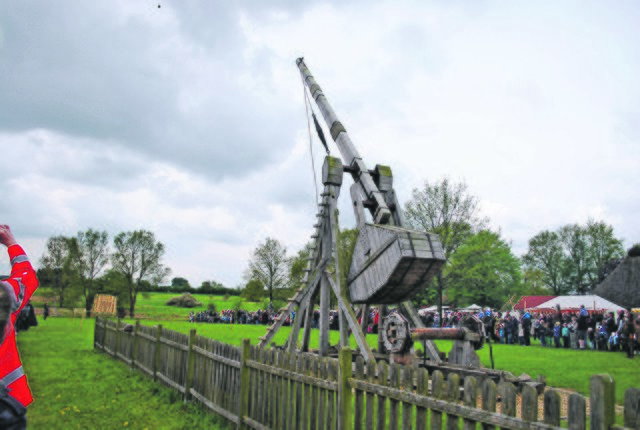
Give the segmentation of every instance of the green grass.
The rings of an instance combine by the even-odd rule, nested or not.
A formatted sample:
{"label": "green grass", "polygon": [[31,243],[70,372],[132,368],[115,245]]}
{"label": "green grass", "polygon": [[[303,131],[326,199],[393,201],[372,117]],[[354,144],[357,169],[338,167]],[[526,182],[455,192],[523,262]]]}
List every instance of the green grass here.
{"label": "green grass", "polygon": [[141,429],[182,429],[227,428],[225,419],[209,415],[194,405],[184,403],[180,394],[153,381],[136,371],[131,371],[126,364],[93,350],[93,337],[94,321],[89,319],[48,318],[46,322],[40,319],[38,326],[18,335],[18,342],[24,368],[35,399],[28,409],[29,429],[116,429],[120,428]]}

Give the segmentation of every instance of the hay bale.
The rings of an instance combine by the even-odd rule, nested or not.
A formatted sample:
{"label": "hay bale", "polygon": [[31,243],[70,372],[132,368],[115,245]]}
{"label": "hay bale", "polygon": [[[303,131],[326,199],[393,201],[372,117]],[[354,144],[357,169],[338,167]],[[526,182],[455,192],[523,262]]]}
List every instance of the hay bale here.
{"label": "hay bale", "polygon": [[202,306],[202,303],[196,300],[190,293],[185,293],[180,296],[176,297],[170,299],[166,304],[170,306],[182,307],[191,308]]}

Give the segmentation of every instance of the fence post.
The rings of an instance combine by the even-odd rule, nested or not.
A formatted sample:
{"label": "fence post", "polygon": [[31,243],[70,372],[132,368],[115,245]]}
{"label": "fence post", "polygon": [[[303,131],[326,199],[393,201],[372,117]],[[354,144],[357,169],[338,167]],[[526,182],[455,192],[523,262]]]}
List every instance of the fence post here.
{"label": "fence post", "polygon": [[158,325],[157,327],[156,336],[155,349],[154,351],[155,357],[153,369],[153,378],[154,382],[157,382],[157,375],[160,359],[160,340],[162,332],[162,325]]}
{"label": "fence post", "polygon": [[250,390],[249,383],[250,380],[249,375],[250,370],[247,366],[247,362],[250,357],[250,342],[248,338],[244,338],[242,342],[242,346],[240,364],[240,387],[238,416],[240,429],[247,429],[247,426],[242,419],[248,415]]}
{"label": "fence post", "polygon": [[[348,347],[340,349],[339,356],[339,378],[338,393],[339,397],[338,416],[338,428],[341,430],[351,429],[353,427],[352,420],[352,392],[349,380],[352,375],[352,350]],[[311,405],[313,408],[315,405]]]}
{"label": "fence post", "polygon": [[593,375],[590,380],[590,426],[591,430],[604,430],[609,428],[614,424],[615,416],[615,384],[613,378],[607,374],[602,374],[598,375]]}
{"label": "fence post", "polygon": [[113,355],[117,360],[117,355],[119,350],[120,340],[120,329],[121,319],[117,317],[116,332],[116,342],[113,354]]}
{"label": "fence post", "polygon": [[195,342],[196,334],[196,329],[191,329],[190,331],[188,347],[187,370],[187,375],[185,385],[184,403],[191,399],[191,395],[190,390],[193,384],[194,370],[194,359],[195,357],[193,347]]}
{"label": "fence post", "polygon": [[105,353],[107,337],[107,320],[105,317],[102,321],[102,352]]}
{"label": "fence post", "polygon": [[131,361],[131,370],[135,369],[135,363],[138,353],[138,344],[139,342],[138,337],[138,333],[140,325],[140,320],[138,319],[137,318],[136,322],[133,335],[133,343]]}
{"label": "fence post", "polygon": [[96,349],[98,335],[99,317],[96,317],[95,319],[94,332],[94,349]]}

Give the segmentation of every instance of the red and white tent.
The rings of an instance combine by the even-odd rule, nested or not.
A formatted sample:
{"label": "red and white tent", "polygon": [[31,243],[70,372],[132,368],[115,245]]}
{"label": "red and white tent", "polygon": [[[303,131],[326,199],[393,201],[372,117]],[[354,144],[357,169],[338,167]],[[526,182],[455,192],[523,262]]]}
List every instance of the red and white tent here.
{"label": "red and white tent", "polygon": [[623,310],[624,308],[596,295],[585,295],[581,296],[558,296],[528,310],[555,310],[558,304],[562,310],[578,310],[583,304],[588,311],[598,310],[613,311]]}

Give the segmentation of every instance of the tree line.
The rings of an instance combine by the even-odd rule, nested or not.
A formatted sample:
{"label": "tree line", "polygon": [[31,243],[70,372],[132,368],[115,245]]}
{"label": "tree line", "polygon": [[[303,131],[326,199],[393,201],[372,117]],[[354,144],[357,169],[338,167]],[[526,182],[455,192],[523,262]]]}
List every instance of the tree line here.
{"label": "tree line", "polygon": [[[454,182],[446,178],[434,182],[425,181],[422,187],[413,189],[411,197],[404,205],[404,216],[407,227],[438,234],[443,247],[446,263],[431,285],[426,286],[412,299],[416,305],[446,303],[461,307],[474,303],[499,309],[511,296],[530,295],[586,294],[601,282],[619,264],[625,253],[622,239],[616,236],[612,226],[602,221],[589,220],[586,224],[568,224],[553,230],[540,231],[529,240],[527,252],[519,257],[514,254],[510,242],[503,238],[500,230],[489,228],[490,220],[480,212],[480,201],[464,182]],[[250,302],[268,299],[271,306],[278,307],[303,286],[311,243],[291,255],[279,240],[270,236],[258,243],[248,262],[242,288],[228,288],[215,281],[203,281],[199,288],[193,288],[185,277],[174,277],[168,287],[160,285],[171,273],[162,261],[166,248],[150,231],[140,230],[118,233],[110,244],[107,232],[88,229],[73,237],[55,236],[48,239],[38,274],[42,284],[52,288],[61,307],[69,300],[84,299],[86,310],[90,310],[96,293],[118,295],[119,302],[128,304],[130,313],[134,314],[138,293],[146,291],[239,295]],[[344,229],[339,232],[338,255],[342,285],[346,285],[346,278],[358,235],[357,229]]]}
{"label": "tree line", "polygon": [[[625,254],[622,239],[616,236],[613,227],[602,221],[590,220],[585,224],[568,224],[553,231],[545,230],[536,234],[529,240],[527,252],[519,257],[515,255],[510,242],[503,238],[500,229],[489,228],[490,220],[480,212],[480,201],[464,182],[454,182],[446,178],[434,182],[425,181],[422,187],[413,189],[411,197],[404,206],[404,216],[407,227],[435,233],[439,236],[447,261],[430,286],[426,286],[412,299],[416,305],[446,303],[461,307],[474,303],[499,309],[512,296],[541,295],[587,294],[615,269]],[[286,247],[275,238],[268,237],[255,248],[245,274],[246,284],[242,294],[249,300],[259,300],[266,296],[270,301],[279,300],[283,301],[301,287],[310,244],[292,256],[287,255]],[[339,237],[339,260],[342,285],[346,285],[346,277],[358,233],[356,229],[341,230]]]}

